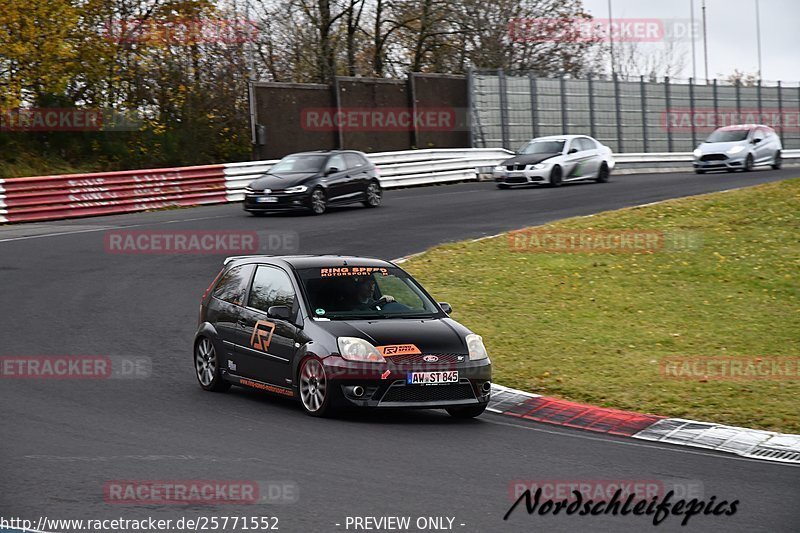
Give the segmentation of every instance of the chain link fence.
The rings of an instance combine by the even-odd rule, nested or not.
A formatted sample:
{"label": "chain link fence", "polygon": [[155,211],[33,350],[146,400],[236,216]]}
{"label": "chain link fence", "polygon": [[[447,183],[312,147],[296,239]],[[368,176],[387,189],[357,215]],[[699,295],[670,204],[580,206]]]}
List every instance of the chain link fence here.
{"label": "chain link fence", "polygon": [[772,126],[781,137],[785,149],[800,149],[800,84],[784,82],[762,82],[746,86],[713,80],[699,85],[692,80],[664,80],[625,79],[615,76],[611,79],[578,79],[539,77],[532,73],[472,70],[469,75],[472,121],[472,146],[514,149],[533,137],[567,134],[589,134],[619,153],[656,152],[690,152],[717,127],[734,124],[757,123]]}

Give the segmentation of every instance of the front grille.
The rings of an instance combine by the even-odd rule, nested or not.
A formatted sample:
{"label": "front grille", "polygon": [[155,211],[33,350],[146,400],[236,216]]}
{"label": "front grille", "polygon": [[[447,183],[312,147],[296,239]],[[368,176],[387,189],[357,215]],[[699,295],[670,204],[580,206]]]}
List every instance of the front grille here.
{"label": "front grille", "polygon": [[705,154],[707,155],[703,155],[700,159],[702,161],[723,161],[727,159],[727,156],[723,154]]}
{"label": "front grille", "polygon": [[510,177],[506,178],[505,182],[508,183],[526,183],[527,179],[523,176],[513,176],[515,177]]}
{"label": "front grille", "polygon": [[475,396],[472,387],[469,383],[457,383],[459,384],[445,385],[409,386],[408,385],[394,386],[390,387],[382,399],[380,403],[395,402],[406,402],[410,403],[423,402],[440,402],[475,399]]}
{"label": "front grille", "polygon": [[[463,354],[464,355],[452,354],[433,353],[431,354],[409,354],[397,355],[389,357],[388,360],[398,365],[415,364],[421,365],[426,364],[456,363],[466,361],[469,355]],[[433,355],[438,357],[438,361],[431,363],[424,361],[424,356]],[[461,356],[461,360],[457,359]]]}
{"label": "front grille", "polygon": [[509,171],[520,171],[525,170],[526,165],[524,164],[518,164],[514,165],[507,165],[506,168]]}

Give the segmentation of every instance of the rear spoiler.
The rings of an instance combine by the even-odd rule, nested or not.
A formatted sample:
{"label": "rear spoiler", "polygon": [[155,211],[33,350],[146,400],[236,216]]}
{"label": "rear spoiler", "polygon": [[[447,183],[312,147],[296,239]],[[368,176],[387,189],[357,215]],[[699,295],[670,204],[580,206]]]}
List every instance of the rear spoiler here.
{"label": "rear spoiler", "polygon": [[224,259],[223,264],[225,266],[234,261],[251,257],[253,256],[245,255],[243,256],[231,256]]}

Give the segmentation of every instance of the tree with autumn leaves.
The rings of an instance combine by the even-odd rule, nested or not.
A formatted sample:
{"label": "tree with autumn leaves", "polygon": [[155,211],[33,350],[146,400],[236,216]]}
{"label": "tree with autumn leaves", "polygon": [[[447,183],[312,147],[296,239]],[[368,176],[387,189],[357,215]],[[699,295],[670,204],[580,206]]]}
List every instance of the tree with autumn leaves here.
{"label": "tree with autumn leaves", "polygon": [[107,121],[104,131],[75,133],[5,131],[0,127],[0,158],[39,152],[102,166],[134,167],[204,163],[246,159],[250,152],[247,83],[252,80],[328,83],[334,76],[403,77],[409,72],[463,73],[469,68],[531,69],[543,74],[562,73],[579,75],[592,66],[584,59],[593,43],[512,39],[509,32],[510,21],[529,18],[563,19],[587,16],[578,0],[278,0],[3,0],[0,6],[0,110],[42,107],[102,109]]}

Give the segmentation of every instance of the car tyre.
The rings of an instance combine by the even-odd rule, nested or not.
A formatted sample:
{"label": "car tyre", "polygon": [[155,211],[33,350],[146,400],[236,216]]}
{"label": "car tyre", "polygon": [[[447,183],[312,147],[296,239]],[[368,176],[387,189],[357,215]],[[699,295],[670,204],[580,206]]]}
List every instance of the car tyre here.
{"label": "car tyre", "polygon": [[774,157],[773,162],[771,166],[772,169],[777,170],[781,169],[782,165],[782,155],[780,151],[777,151]]}
{"label": "car tyre", "polygon": [[363,203],[366,207],[371,208],[380,207],[382,200],[382,188],[377,180],[373,180],[369,182],[369,183],[365,191],[365,199]]}
{"label": "car tyre", "polygon": [[301,404],[308,415],[318,417],[326,417],[332,414],[331,400],[332,384],[328,378],[323,364],[320,360],[314,357],[308,357],[301,362],[298,375],[298,383],[299,387]]}
{"label": "car tyre", "polygon": [[200,337],[195,344],[194,357],[196,376],[201,387],[206,391],[219,392],[224,392],[230,389],[231,384],[223,379],[221,375],[220,365],[213,342],[207,337]]}
{"label": "car tyre", "polygon": [[744,172],[748,172],[752,171],[754,164],[754,160],[752,154],[748,154],[745,160],[744,168]]}
{"label": "car tyre", "polygon": [[328,206],[327,202],[327,198],[325,192],[321,187],[318,187],[313,190],[309,200],[309,207],[311,211],[314,215],[321,215],[325,213]]}
{"label": "car tyre", "polygon": [[550,176],[549,185],[552,187],[557,187],[561,186],[562,182],[562,170],[560,166],[555,166],[552,170]]}
{"label": "car tyre", "polygon": [[446,408],[446,410],[453,418],[464,419],[475,418],[481,415],[485,410],[488,404],[485,403],[477,405],[472,405],[460,407],[454,407]]}
{"label": "car tyre", "polygon": [[598,183],[607,183],[610,178],[610,172],[607,165],[604,161],[599,168],[597,176],[595,180]]}

